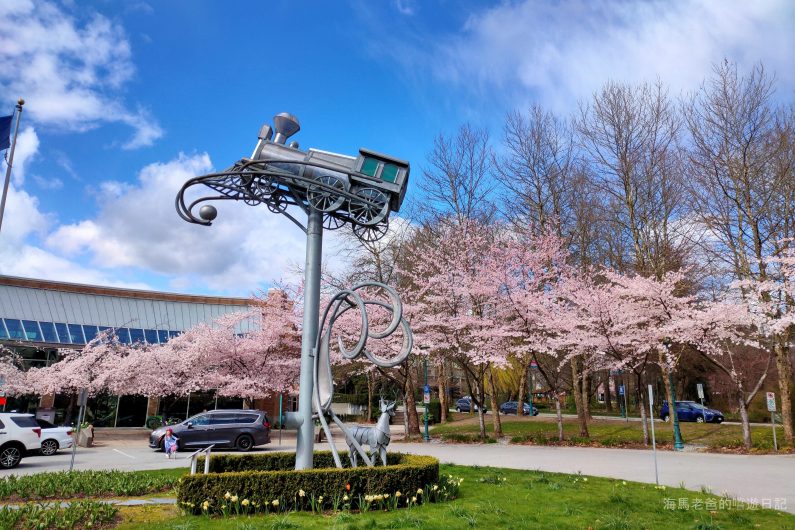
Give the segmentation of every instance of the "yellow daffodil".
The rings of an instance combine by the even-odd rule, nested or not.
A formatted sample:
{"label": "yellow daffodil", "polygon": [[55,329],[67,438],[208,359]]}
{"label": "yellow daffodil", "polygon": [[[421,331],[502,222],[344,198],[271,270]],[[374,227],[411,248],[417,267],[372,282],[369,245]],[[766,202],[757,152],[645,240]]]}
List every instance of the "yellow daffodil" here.
{"label": "yellow daffodil", "polygon": [[300,489],[298,493],[299,497],[305,497],[305,491],[302,489]]}
{"label": "yellow daffodil", "polygon": [[397,491],[395,494],[395,496],[399,498],[402,495],[400,491]]}
{"label": "yellow daffodil", "polygon": [[279,505],[279,501],[278,499],[274,499],[271,504],[275,507],[278,507]]}
{"label": "yellow daffodil", "polygon": [[225,499],[229,499],[231,497],[231,493],[228,491],[227,491],[224,496]]}
{"label": "yellow daffodil", "polygon": [[423,494],[423,491],[420,487],[417,491],[417,495],[419,495]]}
{"label": "yellow daffodil", "polygon": [[248,506],[250,503],[251,502],[247,499],[244,499],[241,504],[244,506]]}
{"label": "yellow daffodil", "polygon": [[238,497],[239,496],[235,495],[231,497],[230,496],[230,500],[233,504],[234,503],[238,501]]}

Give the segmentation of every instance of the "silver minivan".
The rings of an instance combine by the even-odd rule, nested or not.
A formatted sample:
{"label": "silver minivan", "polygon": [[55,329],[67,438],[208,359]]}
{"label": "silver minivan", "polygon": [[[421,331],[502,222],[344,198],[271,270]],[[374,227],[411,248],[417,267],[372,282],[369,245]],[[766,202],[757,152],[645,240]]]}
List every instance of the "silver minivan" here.
{"label": "silver minivan", "polygon": [[150,434],[149,447],[162,450],[164,437],[167,429],[171,428],[174,434],[178,439],[178,449],[186,450],[209,446],[213,444],[217,447],[232,447],[242,451],[249,451],[252,447],[270,443],[270,422],[265,412],[260,410],[244,409],[223,409],[203,412],[189,418],[182,423],[158,428]]}

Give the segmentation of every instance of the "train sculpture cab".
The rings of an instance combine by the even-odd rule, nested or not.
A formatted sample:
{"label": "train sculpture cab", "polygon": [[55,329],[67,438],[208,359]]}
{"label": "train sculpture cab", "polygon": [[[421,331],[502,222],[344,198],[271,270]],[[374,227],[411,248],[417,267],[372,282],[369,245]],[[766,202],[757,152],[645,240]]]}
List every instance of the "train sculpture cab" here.
{"label": "train sculpture cab", "polygon": [[[398,212],[404,200],[411,167],[408,162],[362,147],[356,157],[312,148],[302,151],[296,141],[286,145],[286,140],[301,129],[297,118],[285,112],[274,117],[274,125],[265,124],[261,127],[256,145],[250,158],[243,158],[226,170],[190,179],[177,196],[177,210],[182,218],[190,222],[208,225],[216,218],[217,210],[206,202],[216,200],[242,200],[248,204],[266,204],[271,211],[286,214],[296,222],[286,211],[288,206],[295,205],[308,212],[311,208],[323,213],[323,224],[326,229],[338,229],[348,223],[359,238],[366,241],[376,241],[387,233],[390,212]],[[219,195],[205,197],[186,203],[185,192],[198,183],[217,191]],[[198,217],[193,214],[194,207],[199,207]]]}

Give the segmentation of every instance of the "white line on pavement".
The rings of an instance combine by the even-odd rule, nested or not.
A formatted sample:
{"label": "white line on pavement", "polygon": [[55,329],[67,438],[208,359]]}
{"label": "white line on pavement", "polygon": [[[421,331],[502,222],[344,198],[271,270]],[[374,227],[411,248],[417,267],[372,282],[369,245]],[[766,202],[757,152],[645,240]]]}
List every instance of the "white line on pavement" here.
{"label": "white line on pavement", "polygon": [[127,457],[133,459],[137,458],[133,456],[119,450],[114,448],[113,451],[114,451]]}

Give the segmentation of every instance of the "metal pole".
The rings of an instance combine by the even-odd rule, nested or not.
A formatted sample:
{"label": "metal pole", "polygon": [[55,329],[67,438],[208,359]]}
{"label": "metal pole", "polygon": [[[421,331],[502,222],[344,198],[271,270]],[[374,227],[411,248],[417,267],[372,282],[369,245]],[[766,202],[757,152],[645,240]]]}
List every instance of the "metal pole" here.
{"label": "metal pole", "polygon": [[668,377],[668,381],[670,386],[672,403],[669,404],[669,415],[672,419],[674,431],[674,446],[675,450],[680,451],[684,449],[683,441],[681,435],[678,416],[676,412],[676,400],[675,387],[673,379],[673,372],[669,370]]}
{"label": "metal pole", "polygon": [[78,419],[78,425],[74,443],[73,443],[71,459],[69,469],[70,473],[73,469],[77,446],[79,442],[82,422],[84,417],[85,405],[81,405],[79,412]]}
{"label": "metal pole", "polygon": [[627,397],[628,391],[627,380],[626,376],[622,378],[623,389],[624,391],[624,412],[625,422],[628,422],[628,418],[629,414],[628,409],[628,404]]}
{"label": "metal pole", "polygon": [[121,395],[117,396],[117,403],[115,413],[114,424],[114,428],[116,428],[117,427],[118,415],[120,403],[120,399]]}
{"label": "metal pole", "polygon": [[773,432],[774,449],[776,453],[778,451],[777,447],[776,428],[775,416],[775,412],[771,412],[771,420]]}
{"label": "metal pole", "polygon": [[304,306],[299,395],[299,416],[302,422],[298,427],[296,451],[296,470],[313,468],[314,427],[312,406],[314,359],[314,348],[316,344],[318,330],[321,260],[322,252],[323,220],[321,211],[310,208],[306,225],[307,239],[304,285]]}
{"label": "metal pole", "polygon": [[189,392],[187,398],[186,416],[186,420],[188,419],[190,415],[189,416],[190,398],[191,392]]}
{"label": "metal pole", "polygon": [[279,444],[281,447],[282,441],[282,435],[284,419],[283,418],[283,394],[280,394],[279,399]]}
{"label": "metal pole", "polygon": [[17,118],[14,135],[10,149],[7,163],[7,167],[3,189],[2,198],[0,201],[0,228],[1,230],[7,195],[13,163],[15,148],[22,111],[23,110],[24,100],[20,98],[16,106]]}
{"label": "metal pole", "polygon": [[658,466],[656,450],[656,441],[654,423],[653,400],[653,395],[652,384],[648,385],[649,403],[649,415],[651,423],[651,430],[653,447],[653,451],[655,471],[655,481],[656,485],[659,485],[658,470]]}
{"label": "metal pole", "polygon": [[702,414],[704,421],[705,425],[706,423],[706,411],[704,405],[704,401],[703,396],[700,400],[702,407]]}
{"label": "metal pole", "polygon": [[[424,434],[423,438],[426,443],[430,441],[428,426],[429,405],[424,398]],[[424,393],[428,386],[428,367],[427,356],[424,360]]]}
{"label": "metal pole", "polygon": [[218,409],[217,405],[218,401],[218,392],[216,391],[215,397],[214,410],[216,410]]}

